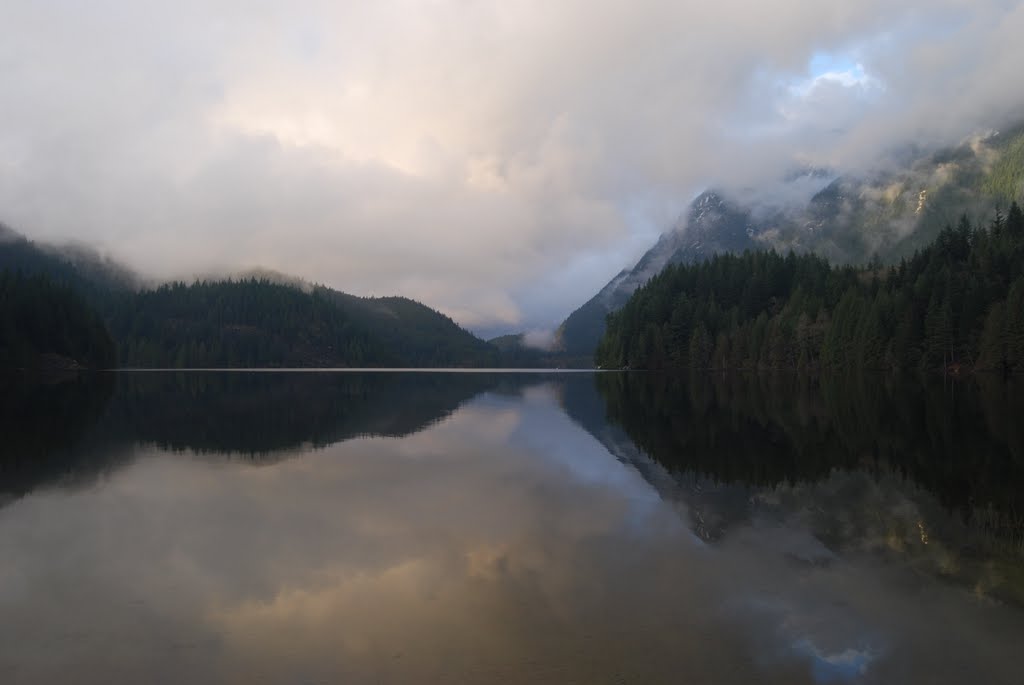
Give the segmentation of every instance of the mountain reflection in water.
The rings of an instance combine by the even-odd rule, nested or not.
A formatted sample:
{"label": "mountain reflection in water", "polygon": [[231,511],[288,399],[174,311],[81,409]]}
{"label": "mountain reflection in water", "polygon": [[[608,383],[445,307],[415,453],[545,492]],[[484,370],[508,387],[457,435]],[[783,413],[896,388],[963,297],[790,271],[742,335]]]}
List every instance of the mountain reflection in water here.
{"label": "mountain reflection in water", "polygon": [[0,677],[6,682],[525,682],[906,683],[1017,682],[1017,646],[1024,635],[1024,568],[1020,495],[1024,471],[1020,384],[982,380],[944,385],[861,379],[815,383],[789,378],[678,378],[641,374],[345,373],[139,373],[99,376],[43,386],[20,379],[7,382],[0,421]]}

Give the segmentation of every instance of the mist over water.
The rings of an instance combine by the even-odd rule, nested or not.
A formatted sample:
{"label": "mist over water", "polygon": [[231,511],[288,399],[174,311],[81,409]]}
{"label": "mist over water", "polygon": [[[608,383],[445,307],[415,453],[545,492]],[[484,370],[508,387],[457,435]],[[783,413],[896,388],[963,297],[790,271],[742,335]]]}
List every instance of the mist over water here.
{"label": "mist over water", "polygon": [[0,465],[0,674],[6,682],[438,682],[1015,683],[1024,625],[1024,578],[1020,486],[1024,485],[1019,383],[910,384],[836,380],[668,378],[651,374],[245,373],[118,373],[45,386],[13,380],[5,393]]}

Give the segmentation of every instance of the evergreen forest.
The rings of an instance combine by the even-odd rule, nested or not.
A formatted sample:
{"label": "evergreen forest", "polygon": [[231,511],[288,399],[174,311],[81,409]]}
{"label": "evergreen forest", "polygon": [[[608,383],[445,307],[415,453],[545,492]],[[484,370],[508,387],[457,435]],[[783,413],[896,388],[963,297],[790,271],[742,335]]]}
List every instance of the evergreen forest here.
{"label": "evergreen forest", "polygon": [[835,266],[815,255],[758,251],[716,255],[701,263],[670,265],[635,292],[625,306],[608,316],[607,329],[596,351],[596,363],[603,368],[670,369],[765,369],[838,370],[843,369],[944,370],[955,373],[963,369],[989,370],[1003,374],[1024,373],[1024,213],[1015,202],[1005,215],[998,211],[987,225],[973,223],[965,216],[954,226],[946,226],[931,245],[887,268],[876,258],[866,266]]}
{"label": "evergreen forest", "polygon": [[357,297],[324,287],[273,281],[267,277],[174,283],[145,288],[120,266],[84,252],[71,258],[65,253],[39,246],[13,233],[0,243],[0,274],[4,280],[0,337],[0,368],[31,368],[42,364],[70,367],[186,368],[239,367],[475,367],[539,364],[540,354],[525,348],[506,353],[471,334],[448,317],[416,301],[402,297]]}
{"label": "evergreen forest", "polygon": [[118,343],[120,365],[128,367],[197,368],[232,367],[314,367],[486,365],[495,361],[494,350],[446,317],[422,305],[403,298],[358,298],[317,287],[310,292],[265,280],[251,279],[238,281],[175,283],[131,294],[111,304],[109,318],[111,331]]}
{"label": "evergreen forest", "polygon": [[54,282],[44,275],[26,275],[18,271],[2,270],[0,274],[0,368],[109,368],[115,364],[115,346],[100,316],[78,295],[68,286]]}

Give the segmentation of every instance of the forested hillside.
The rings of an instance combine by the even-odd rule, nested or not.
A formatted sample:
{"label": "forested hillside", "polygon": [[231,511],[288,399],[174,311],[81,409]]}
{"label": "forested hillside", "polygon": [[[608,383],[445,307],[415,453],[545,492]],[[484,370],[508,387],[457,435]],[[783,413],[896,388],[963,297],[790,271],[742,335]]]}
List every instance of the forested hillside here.
{"label": "forested hillside", "polygon": [[399,296],[369,298],[359,297],[326,288],[317,288],[314,294],[320,294],[332,301],[358,326],[370,331],[382,347],[397,360],[399,366],[499,366],[499,350],[461,327],[449,317],[415,300]]}
{"label": "forested hillside", "polygon": [[133,367],[314,367],[486,365],[497,361],[493,349],[435,311],[403,298],[366,299],[319,288],[309,292],[263,280],[199,282],[188,285],[177,283],[129,295],[109,309],[112,334],[118,342],[121,366]]}
{"label": "forested hillside", "polygon": [[1009,373],[1024,372],[1024,214],[1015,202],[1005,216],[998,212],[988,226],[974,225],[965,217],[956,226],[943,229],[933,244],[887,269],[876,262],[864,267],[835,267],[815,255],[781,255],[773,251],[716,256],[702,263],[670,265],[634,294],[622,309],[608,317],[608,327],[595,356],[601,367],[720,369],[958,369],[963,366]]}
{"label": "forested hillside", "polygon": [[[129,367],[229,367],[394,366],[398,367],[497,366],[504,363],[500,351],[458,326],[452,319],[415,301],[403,297],[362,298],[330,289],[261,278],[169,284],[155,288],[137,288],[137,280],[126,269],[81,250],[71,253],[41,247],[6,229],[0,241],[0,268],[39,277],[69,293],[97,312],[100,328],[106,325],[115,343],[118,365]],[[0,364],[10,367],[14,353],[9,351]],[[44,319],[50,314],[39,312],[36,317]]]}
{"label": "forested hillside", "polygon": [[937,149],[909,146],[880,168],[870,172],[843,174],[825,169],[806,169],[793,173],[771,190],[713,189],[700,193],[635,266],[621,271],[591,299],[571,314],[560,327],[558,341],[562,350],[591,357],[605,329],[605,315],[618,310],[634,292],[668,264],[697,263],[721,253],[739,254],[748,249],[773,249],[780,252],[812,253],[838,264],[859,264],[877,255],[888,263],[907,258],[931,244],[945,225],[965,214],[973,221],[1024,197],[1024,123],[1002,131],[962,141],[959,145]]}
{"label": "forested hillside", "polygon": [[322,296],[307,294],[293,288],[254,280],[246,282],[225,281],[212,283],[173,284],[127,296],[120,305],[111,308],[110,325],[118,344],[121,365],[131,367],[178,367],[309,366],[356,365],[383,362],[383,351],[373,348],[366,333],[356,330],[351,321]]}
{"label": "forested hillside", "polygon": [[115,365],[114,344],[98,314],[67,286],[56,284],[43,275],[26,276],[19,272],[0,270],[0,368],[109,368]]}

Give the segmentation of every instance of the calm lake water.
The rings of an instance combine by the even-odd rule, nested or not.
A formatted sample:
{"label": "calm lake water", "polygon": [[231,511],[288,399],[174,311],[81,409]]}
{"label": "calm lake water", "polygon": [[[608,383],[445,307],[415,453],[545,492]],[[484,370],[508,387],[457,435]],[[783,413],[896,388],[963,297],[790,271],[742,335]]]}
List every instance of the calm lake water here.
{"label": "calm lake water", "polygon": [[0,683],[1021,683],[1024,610],[1024,387],[992,380],[923,385],[875,378],[814,383],[788,378],[671,378],[637,373],[137,373],[41,384],[5,377],[0,406]]}

